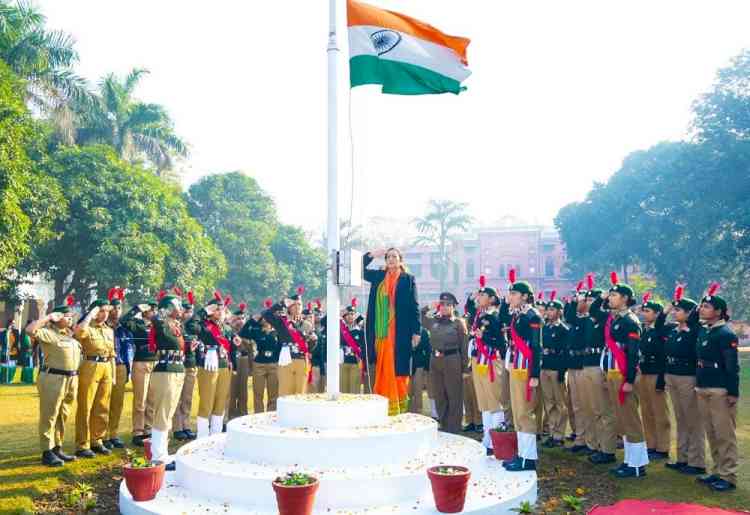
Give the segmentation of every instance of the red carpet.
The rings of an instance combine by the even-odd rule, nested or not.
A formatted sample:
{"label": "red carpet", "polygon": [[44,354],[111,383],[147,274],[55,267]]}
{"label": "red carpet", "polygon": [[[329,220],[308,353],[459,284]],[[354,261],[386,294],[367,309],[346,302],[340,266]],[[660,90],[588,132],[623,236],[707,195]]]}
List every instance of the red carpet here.
{"label": "red carpet", "polygon": [[619,502],[612,506],[598,506],[589,511],[589,515],[654,515],[658,514],[675,515],[734,515],[748,512],[741,512],[690,504],[680,503],[671,503],[664,501],[650,501],[627,500]]}

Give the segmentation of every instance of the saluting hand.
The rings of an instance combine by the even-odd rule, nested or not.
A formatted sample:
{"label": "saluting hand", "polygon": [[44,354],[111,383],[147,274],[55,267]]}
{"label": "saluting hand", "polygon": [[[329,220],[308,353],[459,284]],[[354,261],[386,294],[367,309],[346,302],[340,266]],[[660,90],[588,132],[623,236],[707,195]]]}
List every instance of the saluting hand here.
{"label": "saluting hand", "polygon": [[416,335],[416,334],[412,336],[412,348],[415,349],[416,349],[419,344],[421,339],[420,335]]}
{"label": "saluting hand", "polygon": [[633,385],[630,383],[624,383],[622,388],[624,393],[629,393],[633,391]]}

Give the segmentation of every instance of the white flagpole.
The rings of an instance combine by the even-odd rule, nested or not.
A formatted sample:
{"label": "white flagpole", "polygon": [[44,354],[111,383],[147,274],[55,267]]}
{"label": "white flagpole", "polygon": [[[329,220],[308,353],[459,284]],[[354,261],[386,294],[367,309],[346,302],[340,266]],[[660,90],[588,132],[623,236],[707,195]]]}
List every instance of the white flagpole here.
{"label": "white flagpole", "polygon": [[339,51],[337,40],[337,0],[329,0],[329,28],[327,52],[328,61],[328,198],[327,245],[330,264],[328,271],[326,312],[327,316],[326,386],[329,400],[337,400],[340,392],[339,364],[340,330],[340,292],[335,275],[337,268],[335,257],[340,245],[338,210],[338,172],[337,135],[338,121],[337,74]]}

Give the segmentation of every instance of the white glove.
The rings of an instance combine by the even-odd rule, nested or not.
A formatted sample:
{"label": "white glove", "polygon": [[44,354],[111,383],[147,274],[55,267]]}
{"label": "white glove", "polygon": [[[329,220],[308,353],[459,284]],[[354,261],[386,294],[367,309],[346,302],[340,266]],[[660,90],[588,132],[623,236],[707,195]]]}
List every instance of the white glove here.
{"label": "white glove", "polygon": [[50,314],[50,320],[53,322],[58,322],[63,318],[64,314],[59,312],[54,312]]}
{"label": "white glove", "polygon": [[204,362],[204,370],[211,372],[218,371],[219,365],[218,355],[216,348],[207,350]]}
{"label": "white glove", "polygon": [[282,367],[290,365],[292,362],[291,354],[290,350],[288,346],[284,346],[281,350],[278,365]]}

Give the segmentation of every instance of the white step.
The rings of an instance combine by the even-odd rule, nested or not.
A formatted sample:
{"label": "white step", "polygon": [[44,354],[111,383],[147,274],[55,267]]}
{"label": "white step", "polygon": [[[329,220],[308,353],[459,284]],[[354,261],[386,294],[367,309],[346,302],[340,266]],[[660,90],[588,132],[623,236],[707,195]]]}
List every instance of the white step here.
{"label": "white step", "polygon": [[379,395],[340,394],[336,400],[330,400],[327,394],[300,394],[281,397],[277,400],[277,408],[279,424],[285,427],[304,427],[320,429],[348,428],[358,426],[376,426],[385,424],[388,418],[388,399]]}

